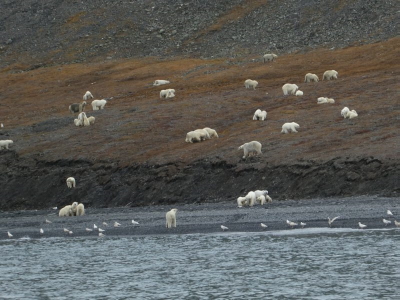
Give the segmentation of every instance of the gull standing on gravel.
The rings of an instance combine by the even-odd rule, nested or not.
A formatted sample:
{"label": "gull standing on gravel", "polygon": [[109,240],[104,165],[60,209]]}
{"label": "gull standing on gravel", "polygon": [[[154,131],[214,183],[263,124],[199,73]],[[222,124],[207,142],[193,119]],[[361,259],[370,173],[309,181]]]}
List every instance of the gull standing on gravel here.
{"label": "gull standing on gravel", "polygon": [[389,210],[387,210],[387,214],[388,216],[392,216],[393,218],[393,213]]}
{"label": "gull standing on gravel", "polygon": [[391,222],[390,220],[387,220],[383,218],[383,222],[386,226],[392,223]]}
{"label": "gull standing on gravel", "polygon": [[301,227],[304,228],[307,224],[303,222],[300,222]]}
{"label": "gull standing on gravel", "polygon": [[104,232],[106,231],[100,228],[98,228],[98,231],[100,232]]}
{"label": "gull standing on gravel", "polygon": [[8,231],[7,230],[8,237],[11,238],[14,236]]}
{"label": "gull standing on gravel", "polygon": [[340,216],[336,216],[338,217],[335,217],[332,219],[331,220],[329,216],[328,219],[328,223],[331,228],[332,223],[337,219],[341,217]]}
{"label": "gull standing on gravel", "polygon": [[135,225],[139,225],[139,222],[138,222],[134,220],[132,220],[132,224]]}
{"label": "gull standing on gravel", "polygon": [[100,231],[98,235],[100,236],[98,237],[104,237],[106,235],[101,232]]}
{"label": "gull standing on gravel", "polygon": [[394,223],[396,227],[400,227],[400,222],[399,222],[395,220],[394,219]]}
{"label": "gull standing on gravel", "polygon": [[114,227],[120,227],[121,225],[121,224],[115,221],[114,223]]}
{"label": "gull standing on gravel", "polygon": [[286,222],[293,230],[294,226],[298,226],[298,223],[297,223],[287,220]]}
{"label": "gull standing on gravel", "polygon": [[107,227],[108,225],[108,223],[104,222],[102,224]]}
{"label": "gull standing on gravel", "polygon": [[223,225],[221,225],[221,229],[224,231],[229,229],[229,228]]}
{"label": "gull standing on gravel", "polygon": [[67,233],[71,232],[70,231],[69,229],[65,228],[62,230]]}
{"label": "gull standing on gravel", "polygon": [[97,229],[98,228],[96,224],[94,224],[93,227],[95,229]]}
{"label": "gull standing on gravel", "polygon": [[44,231],[41,227],[40,230],[40,234],[44,234]]}
{"label": "gull standing on gravel", "polygon": [[363,224],[360,222],[358,224],[361,229],[363,229],[367,227],[367,225]]}
{"label": "gull standing on gravel", "polygon": [[92,232],[93,230],[89,228],[84,229],[88,232]]}
{"label": "gull standing on gravel", "polygon": [[47,224],[51,224],[52,222],[50,220],[46,219],[45,221]]}
{"label": "gull standing on gravel", "polygon": [[260,224],[262,228],[267,228],[268,226],[266,224],[262,223]]}

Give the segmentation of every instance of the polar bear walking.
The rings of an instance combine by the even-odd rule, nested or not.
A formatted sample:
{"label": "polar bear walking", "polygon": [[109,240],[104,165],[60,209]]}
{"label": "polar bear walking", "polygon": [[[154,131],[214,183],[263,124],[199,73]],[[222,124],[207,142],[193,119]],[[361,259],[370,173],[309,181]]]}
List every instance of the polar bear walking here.
{"label": "polar bear walking", "polygon": [[283,124],[281,133],[286,133],[284,134],[288,133],[293,132],[297,133],[298,131],[295,129],[300,127],[300,125],[294,122],[290,122],[292,123],[287,123]]}
{"label": "polar bear walking", "polygon": [[176,227],[176,214],[178,210],[175,208],[173,209],[172,209],[166,213],[166,228]]}
{"label": "polar bear walking", "polygon": [[68,189],[69,188],[75,188],[76,186],[76,182],[74,177],[68,177],[66,181]]}
{"label": "polar bear walking", "polygon": [[260,142],[256,141],[252,141],[248,143],[246,143],[244,144],[239,147],[238,150],[244,150],[244,154],[243,158],[245,158],[251,154],[255,154],[257,155],[262,153],[261,151],[262,145]]}

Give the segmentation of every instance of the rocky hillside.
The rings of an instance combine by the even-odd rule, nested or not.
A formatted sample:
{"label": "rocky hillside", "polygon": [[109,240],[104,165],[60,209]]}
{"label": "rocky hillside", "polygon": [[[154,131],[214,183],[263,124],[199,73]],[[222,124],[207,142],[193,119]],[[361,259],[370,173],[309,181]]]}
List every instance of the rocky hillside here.
{"label": "rocky hillside", "polygon": [[[86,1],[26,1],[20,2],[8,0],[1,2],[0,40],[4,41],[0,51],[0,124],[0,140],[11,139],[14,143],[9,150],[0,150],[0,210],[45,208],[78,201],[89,207],[129,206],[231,200],[254,189],[268,189],[273,200],[300,198],[361,195],[367,194],[398,197],[400,172],[400,139],[398,133],[399,110],[400,46],[396,1]],[[95,111],[88,104],[86,113],[96,118],[95,125],[77,128],[72,121],[77,117],[68,112],[69,104],[80,101],[88,89],[98,99],[109,99],[105,110]],[[187,131],[208,126],[217,130],[220,138],[192,144],[184,142]],[[261,141],[263,148],[263,155],[243,159],[238,146],[253,140]],[[283,96],[281,87],[286,82],[296,83],[304,93],[303,97]],[[299,133],[280,134],[282,123],[294,121],[300,124]],[[341,118],[340,111],[345,106],[357,111],[360,117],[350,120]],[[339,72],[338,80],[322,81],[323,71],[333,68]],[[280,55],[276,61],[264,64],[260,55],[269,50]],[[163,87],[176,89],[175,98],[164,100],[158,97]],[[258,107],[268,112],[267,121],[253,121],[252,116]],[[304,75],[309,72],[318,74],[321,82],[304,84]],[[255,90],[245,89],[243,83],[248,77],[260,82]],[[73,175],[77,181],[76,189],[67,189],[64,179]],[[316,99],[322,96],[335,98],[335,103],[318,105]],[[158,88],[152,85],[155,79],[168,79],[172,83]]]}
{"label": "rocky hillside", "polygon": [[173,0],[123,0],[119,1],[99,0],[84,1],[62,0],[47,1],[31,0],[5,0],[0,2],[0,51],[1,65],[23,61],[29,64],[60,64],[74,62],[84,62],[109,58],[124,58],[154,56],[165,57],[186,55],[205,58],[220,57],[239,57],[254,54],[260,55],[267,51],[273,51],[280,54],[320,47],[335,48],[380,41],[399,35],[399,2],[392,0],[276,0],[269,1],[261,0]]}

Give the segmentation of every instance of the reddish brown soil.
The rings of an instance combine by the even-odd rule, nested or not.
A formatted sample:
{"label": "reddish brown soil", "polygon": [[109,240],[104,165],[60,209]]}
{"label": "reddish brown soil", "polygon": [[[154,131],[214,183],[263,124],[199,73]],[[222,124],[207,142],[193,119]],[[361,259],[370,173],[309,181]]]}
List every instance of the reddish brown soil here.
{"label": "reddish brown soil", "polygon": [[[1,105],[0,119],[14,144],[12,148],[21,156],[41,154],[48,160],[68,159],[113,160],[119,161],[122,165],[147,161],[161,163],[172,161],[190,162],[203,158],[217,156],[232,162],[239,161],[242,155],[236,148],[247,141],[258,140],[263,144],[263,154],[260,160],[275,164],[303,159],[328,160],[334,157],[361,156],[372,156],[382,158],[399,158],[399,118],[400,38],[395,38],[388,41],[374,44],[337,50],[321,49],[306,53],[298,53],[281,56],[273,63],[262,63],[259,57],[249,57],[245,60],[216,60],[182,59],[161,60],[157,58],[111,61],[55,66],[26,71],[30,66],[15,64],[0,72]],[[74,116],[68,112],[69,103],[80,102],[85,90],[90,90],[96,99],[114,97],[102,111],[93,111],[89,105],[85,112],[96,117],[96,125],[83,128],[75,127],[73,123]],[[193,144],[184,143],[186,132],[207,126],[217,130],[221,138]],[[333,68],[339,72],[338,80],[304,83],[304,75],[309,72],[316,73],[322,79],[323,71]],[[283,96],[281,86],[287,82],[296,83],[304,93],[303,97]],[[280,134],[282,123],[293,121],[299,123],[300,127],[298,134]],[[340,111],[345,106],[357,110],[359,117],[351,120],[341,118]],[[159,97],[159,91],[164,88],[175,88],[177,97],[163,101]],[[252,121],[252,114],[259,108],[267,110],[268,116],[266,122]],[[243,83],[248,78],[257,80],[259,84],[256,90],[246,90]],[[323,96],[335,98],[335,104],[317,105],[317,98]],[[169,79],[171,84],[159,87],[152,87],[154,79]]]}

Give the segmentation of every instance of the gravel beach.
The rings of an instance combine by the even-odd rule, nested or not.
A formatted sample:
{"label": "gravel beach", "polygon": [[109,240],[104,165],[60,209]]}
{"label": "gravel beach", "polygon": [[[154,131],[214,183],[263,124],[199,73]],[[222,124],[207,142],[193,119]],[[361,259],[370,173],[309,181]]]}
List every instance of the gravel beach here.
{"label": "gravel beach", "polygon": [[[173,234],[188,234],[221,232],[220,224],[228,227],[230,232],[256,232],[282,230],[301,230],[300,226],[292,229],[286,224],[286,220],[297,222],[306,222],[306,228],[329,227],[327,219],[340,216],[331,226],[335,228],[358,228],[358,222],[366,224],[368,229],[377,228],[393,228],[397,213],[400,213],[400,202],[398,197],[388,198],[373,196],[359,196],[355,197],[296,200],[275,201],[262,206],[237,208],[235,201],[219,203],[190,204],[173,206],[154,206],[131,208],[126,207],[95,209],[88,207],[85,216],[79,217],[58,217],[58,210],[50,208],[46,210],[32,210],[5,212],[0,212],[0,239],[8,239],[7,230],[13,234],[13,239],[28,237],[32,238],[49,237],[84,237],[98,236],[98,231],[88,232],[85,228],[93,229],[94,224],[105,230],[105,236],[129,236]],[[172,208],[177,208],[177,227],[170,229],[165,228],[165,213]],[[386,226],[382,220],[384,217],[393,223]],[[389,208],[395,216],[390,218],[386,213]],[[74,233],[70,235],[63,231],[65,227]],[[114,222],[120,223],[121,227],[114,227]],[[267,228],[261,228],[260,223],[267,224]],[[139,225],[132,225],[133,218]],[[39,232],[41,227],[44,231],[43,236]],[[52,222],[46,224],[46,219]]]}

